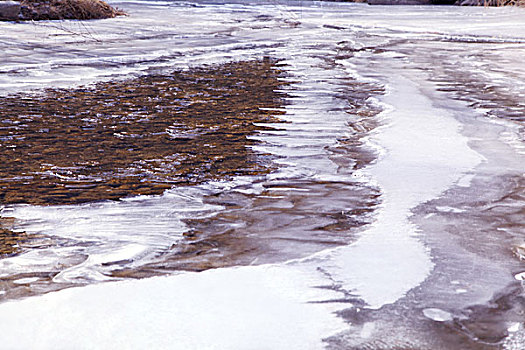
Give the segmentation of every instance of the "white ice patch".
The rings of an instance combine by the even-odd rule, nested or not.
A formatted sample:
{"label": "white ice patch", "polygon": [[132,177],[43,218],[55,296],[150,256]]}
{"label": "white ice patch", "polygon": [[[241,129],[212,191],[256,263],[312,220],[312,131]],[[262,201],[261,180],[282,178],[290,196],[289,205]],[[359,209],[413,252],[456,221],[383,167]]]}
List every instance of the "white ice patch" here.
{"label": "white ice patch", "polygon": [[514,276],[516,280],[523,281],[525,281],[525,272],[520,272],[522,273],[519,273]]}
{"label": "white ice patch", "polygon": [[[2,304],[0,316],[2,347],[12,349],[85,349],[89,348],[104,349],[122,348],[131,349],[255,349],[319,349],[323,347],[322,339],[346,328],[346,323],[332,312],[337,308],[334,304],[314,303],[327,297],[327,292],[314,287],[319,279],[317,272],[294,267],[280,266],[250,267],[212,270],[200,273],[187,273],[176,276],[94,285],[83,288],[75,288],[21,301]],[[32,336],[19,337],[21,330]]]}
{"label": "white ice patch", "polygon": [[463,174],[479,164],[481,157],[467,146],[467,139],[459,134],[460,125],[447,111],[433,107],[432,102],[420,92],[415,84],[407,78],[397,77],[391,84],[391,92],[383,101],[393,107],[388,116],[389,124],[372,137],[372,141],[386,149],[386,153],[376,164],[369,168],[370,176],[375,179],[383,190],[383,206],[377,219],[370,229],[366,231],[358,241],[350,246],[337,249],[328,254],[328,263],[323,268],[339,283],[348,290],[364,299],[371,308],[378,308],[388,303],[393,303],[426,278],[433,267],[429,253],[423,244],[418,240],[416,227],[408,221],[410,210],[420,203],[436,197],[442,192],[454,184]]}
{"label": "white ice patch", "polygon": [[385,52],[378,54],[381,56],[387,58],[406,58],[409,56],[407,55],[399,52],[391,51],[385,51]]}
{"label": "white ice patch", "polygon": [[514,322],[507,328],[508,332],[513,333],[519,331],[521,326],[521,323],[517,322]]}
{"label": "white ice patch", "polygon": [[450,213],[461,213],[465,212],[465,210],[457,208],[446,206],[437,206],[436,209],[441,212]]}
{"label": "white ice patch", "polygon": [[29,284],[37,281],[41,278],[35,277],[28,277],[30,278],[25,278],[14,280],[13,283],[18,284]]}
{"label": "white ice patch", "polygon": [[428,318],[438,322],[450,321],[452,320],[452,316],[450,313],[440,309],[436,308],[427,308],[423,310],[423,314]]}

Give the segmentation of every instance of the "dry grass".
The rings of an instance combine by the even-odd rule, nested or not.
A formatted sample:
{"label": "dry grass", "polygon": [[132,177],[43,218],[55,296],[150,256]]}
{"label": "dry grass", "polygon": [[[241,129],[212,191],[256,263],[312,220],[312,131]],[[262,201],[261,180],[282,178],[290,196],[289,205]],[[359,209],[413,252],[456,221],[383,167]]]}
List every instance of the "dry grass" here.
{"label": "dry grass", "polygon": [[518,6],[525,7],[525,0],[497,0],[497,5],[495,6]]}
{"label": "dry grass", "polygon": [[22,8],[22,14],[24,19],[29,20],[52,20],[75,19],[81,20],[98,19],[111,18],[126,14],[122,11],[112,7],[103,1],[99,0],[24,0],[21,2]]}
{"label": "dry grass", "polygon": [[525,7],[525,0],[476,0],[472,1],[468,0],[464,1],[465,0],[459,0],[454,4],[462,6],[476,6],[493,7],[514,6]]}
{"label": "dry grass", "polygon": [[479,4],[487,7],[490,6],[502,7],[505,6],[525,6],[525,0],[481,0]]}

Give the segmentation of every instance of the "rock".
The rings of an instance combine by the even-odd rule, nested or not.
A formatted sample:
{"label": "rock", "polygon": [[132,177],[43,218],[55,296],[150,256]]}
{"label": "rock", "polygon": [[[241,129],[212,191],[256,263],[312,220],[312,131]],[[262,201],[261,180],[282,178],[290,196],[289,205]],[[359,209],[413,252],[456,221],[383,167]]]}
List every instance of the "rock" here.
{"label": "rock", "polygon": [[0,1],[0,19],[3,20],[17,20],[20,12],[21,6],[19,2],[11,1]]}

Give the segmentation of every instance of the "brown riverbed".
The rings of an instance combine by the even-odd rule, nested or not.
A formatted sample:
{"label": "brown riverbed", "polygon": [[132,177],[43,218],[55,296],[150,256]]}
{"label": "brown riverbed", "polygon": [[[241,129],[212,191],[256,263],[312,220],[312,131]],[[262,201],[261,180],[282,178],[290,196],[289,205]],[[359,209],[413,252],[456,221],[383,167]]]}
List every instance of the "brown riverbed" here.
{"label": "brown riverbed", "polygon": [[120,82],[101,83],[96,86],[71,90],[52,89],[37,95],[16,95],[0,98],[0,145],[5,151],[0,154],[0,200],[1,204],[27,203],[36,205],[71,204],[104,200],[117,200],[126,196],[159,194],[174,185],[193,184],[212,179],[242,175],[252,175],[268,171],[267,164],[246,147],[253,143],[246,137],[262,128],[254,123],[276,122],[274,116],[279,112],[262,110],[279,108],[282,103],[281,94],[275,91],[282,84],[278,79],[280,72],[274,68],[271,61],[250,61],[142,77]]}
{"label": "brown riverbed", "polygon": [[[264,155],[257,155],[246,146],[253,144],[247,137],[265,127],[254,124],[279,121],[274,117],[280,113],[274,110],[283,104],[283,95],[275,91],[283,84],[278,78],[282,74],[271,60],[260,60],[174,71],[168,74],[155,74],[122,81],[100,83],[94,86],[70,90],[50,89],[40,93],[12,95],[0,98],[0,145],[4,151],[0,153],[0,203],[4,205],[23,203],[41,205],[74,204],[106,200],[117,200],[124,197],[140,195],[157,195],[175,185],[188,185],[240,175],[256,175],[270,171],[269,162]],[[0,226],[0,255],[12,255],[32,238],[9,230],[11,219],[4,217]]]}

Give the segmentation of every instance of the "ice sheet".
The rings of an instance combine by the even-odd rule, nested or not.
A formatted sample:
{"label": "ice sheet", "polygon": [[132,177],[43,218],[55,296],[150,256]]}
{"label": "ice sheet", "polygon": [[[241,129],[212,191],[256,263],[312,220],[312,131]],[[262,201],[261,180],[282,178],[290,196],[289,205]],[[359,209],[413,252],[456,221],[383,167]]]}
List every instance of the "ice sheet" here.
{"label": "ice sheet", "polygon": [[[203,6],[184,3],[122,2],[120,6],[129,8],[130,16],[108,21],[95,22],[86,29],[73,22],[63,22],[61,26],[0,23],[0,50],[3,60],[0,69],[0,90],[1,94],[49,86],[69,86],[166,67],[181,67],[268,55],[282,59],[298,83],[292,104],[286,108],[284,135],[268,133],[257,138],[269,142],[256,149],[287,157],[270,180],[305,176],[344,181],[346,174],[340,173],[323,147],[335,145],[329,138],[345,137],[344,104],[326,92],[331,90],[322,84],[330,74],[335,80],[353,77],[365,82],[379,80],[389,84],[390,92],[383,100],[385,125],[369,138],[369,146],[381,150],[378,163],[354,175],[381,187],[384,201],[376,220],[354,244],[283,264],[240,267],[130,281],[114,282],[67,290],[0,305],[0,335],[5,348],[121,348],[316,349],[324,347],[323,339],[348,327],[334,312],[347,308],[378,308],[397,301],[432,273],[432,255],[417,237],[422,234],[409,219],[412,208],[441,194],[455,183],[468,189],[473,178],[473,169],[483,158],[470,149],[458,123],[446,108],[435,106],[409,73],[392,72],[391,61],[411,62],[415,56],[397,50],[379,54],[381,60],[364,79],[358,74],[374,51],[404,40],[425,41],[442,49],[452,41],[480,45],[514,48],[504,65],[518,75],[507,82],[500,74],[493,76],[507,84],[514,82],[519,92],[523,34],[523,9],[396,7],[386,14],[383,8],[351,4],[315,3],[302,8],[300,2]],[[44,217],[48,229],[81,240],[108,239],[117,245],[106,250],[107,256],[94,256],[86,262],[94,267],[126,257],[134,258],[146,252],[141,249],[164,237],[144,236],[144,245],[119,241],[120,213],[137,211],[139,220],[128,225],[146,225],[154,213],[142,216],[140,204],[125,203],[82,208],[16,208],[14,215],[32,220],[36,232]],[[65,247],[55,258],[39,255],[39,251],[2,261],[6,268],[22,271],[45,260],[54,264],[60,253],[70,254]],[[185,229],[170,207],[187,201],[169,201],[162,211],[166,229],[177,236]],[[426,309],[427,317],[439,322],[449,317],[443,309]],[[360,334],[365,338],[374,332],[374,323],[367,323]],[[514,129],[510,136],[501,135],[519,146]],[[317,130],[327,138],[307,139]],[[470,70],[483,70],[474,57]],[[163,199],[153,198],[156,210],[163,206]],[[327,56],[338,63],[326,68]],[[79,227],[75,232],[68,229],[72,221]],[[191,200],[201,205],[202,193]],[[17,279],[21,285],[35,280]],[[69,29],[80,35],[67,35]],[[170,244],[161,239],[163,248]],[[329,119],[331,127],[323,129]],[[522,279],[522,269],[516,277]],[[364,58],[357,62],[351,57]],[[295,133],[296,138],[284,137]]]}
{"label": "ice sheet", "polygon": [[[384,100],[389,106],[386,125],[369,140],[386,150],[385,155],[365,172],[381,184],[385,197],[384,206],[376,223],[353,245],[320,253],[312,257],[283,264],[218,269],[199,273],[185,273],[175,276],[104,284],[72,289],[0,305],[0,333],[4,346],[16,348],[108,348],[117,345],[130,348],[153,347],[157,348],[254,349],[316,349],[323,347],[322,339],[343,330],[346,324],[333,312],[352,305],[330,301],[343,299],[350,294],[357,296],[373,309],[394,302],[420,283],[432,269],[429,253],[418,240],[415,227],[406,219],[414,206],[439,194],[479,162],[480,157],[467,146],[466,140],[459,132],[459,124],[443,110],[436,110],[413,82],[404,77],[396,77],[390,81],[391,92]],[[20,331],[33,336],[20,338]]]}

